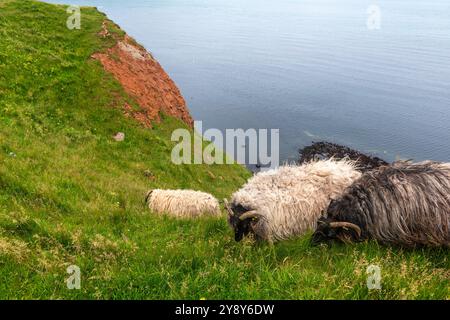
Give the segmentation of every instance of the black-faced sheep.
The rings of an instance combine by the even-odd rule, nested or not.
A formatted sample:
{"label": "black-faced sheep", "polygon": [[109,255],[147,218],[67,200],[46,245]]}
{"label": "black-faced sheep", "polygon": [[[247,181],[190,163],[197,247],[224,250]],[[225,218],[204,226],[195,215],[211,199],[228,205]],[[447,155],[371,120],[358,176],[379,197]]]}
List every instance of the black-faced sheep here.
{"label": "black-faced sheep", "polygon": [[414,164],[407,162],[397,162],[392,165],[367,173],[346,190],[342,196],[331,203],[324,215],[320,218],[317,229],[313,236],[313,243],[335,239],[345,242],[360,241],[371,238],[383,243],[409,247],[424,246],[450,246],[450,163],[428,162]]}
{"label": "black-faced sheep", "polygon": [[355,168],[354,163],[346,160],[336,161],[330,160],[307,163],[300,166],[284,166],[277,169],[259,173],[254,176],[239,190],[233,194],[230,203],[224,203],[229,213],[229,223],[234,230],[236,241],[240,241],[246,234],[253,233],[258,240],[276,241],[287,239],[303,234],[307,231],[314,228],[321,213],[328,205],[330,200],[340,195],[346,187],[362,175]]}
{"label": "black-faced sheep", "polygon": [[148,191],[146,198],[146,202],[151,210],[156,213],[169,215],[180,218],[189,218],[207,215],[220,215],[221,213],[218,200],[210,194],[202,192],[190,190],[169,190],[156,189]]}
{"label": "black-faced sheep", "polygon": [[315,142],[310,145],[305,147],[299,151],[300,155],[299,164],[306,163],[315,160],[324,160],[333,158],[334,160],[347,159],[355,161],[358,170],[364,173],[365,172],[384,166],[388,165],[388,163],[382,159],[377,157],[368,155],[344,146],[328,142],[323,141],[321,142]]}

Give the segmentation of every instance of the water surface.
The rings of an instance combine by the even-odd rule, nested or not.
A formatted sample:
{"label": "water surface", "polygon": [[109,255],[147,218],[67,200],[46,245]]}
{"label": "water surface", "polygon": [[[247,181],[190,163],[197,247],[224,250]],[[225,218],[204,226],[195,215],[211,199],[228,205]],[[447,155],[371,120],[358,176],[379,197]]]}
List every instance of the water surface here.
{"label": "water surface", "polygon": [[[195,120],[203,120],[203,128],[280,128],[281,160],[296,159],[298,148],[316,140],[327,140],[347,145],[392,160],[398,157],[418,160],[429,159],[450,161],[450,1],[446,0],[338,0],[127,0],[66,0],[61,2],[96,6],[141,43],[156,57],[180,88]],[[377,4],[381,11],[381,29],[371,30],[367,28],[368,6]]]}

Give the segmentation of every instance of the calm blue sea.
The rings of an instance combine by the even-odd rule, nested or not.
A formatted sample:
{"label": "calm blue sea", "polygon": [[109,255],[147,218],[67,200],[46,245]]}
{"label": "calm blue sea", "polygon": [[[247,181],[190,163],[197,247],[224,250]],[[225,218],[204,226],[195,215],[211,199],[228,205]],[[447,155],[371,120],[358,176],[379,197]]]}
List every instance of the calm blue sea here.
{"label": "calm blue sea", "polygon": [[[141,43],[156,57],[180,88],[195,120],[203,120],[203,128],[280,128],[281,160],[296,159],[298,149],[314,140],[328,140],[376,154],[388,160],[397,158],[428,159],[450,161],[450,0],[189,0],[65,0],[56,2],[96,6]],[[368,8],[375,4],[379,14],[368,13]],[[366,26],[370,15],[376,23]]]}

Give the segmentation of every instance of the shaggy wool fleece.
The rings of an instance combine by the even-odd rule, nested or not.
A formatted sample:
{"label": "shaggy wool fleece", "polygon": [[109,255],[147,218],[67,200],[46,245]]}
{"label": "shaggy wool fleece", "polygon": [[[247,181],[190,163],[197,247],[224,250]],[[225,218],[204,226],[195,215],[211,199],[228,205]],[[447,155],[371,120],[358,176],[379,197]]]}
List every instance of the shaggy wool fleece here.
{"label": "shaggy wool fleece", "polygon": [[189,218],[207,215],[221,215],[220,207],[217,199],[210,194],[204,192],[189,190],[169,190],[156,189],[148,191],[147,195],[147,202],[148,206],[154,213],[165,214],[180,218]]}
{"label": "shaggy wool fleece", "polygon": [[[360,241],[370,238],[375,239],[382,243],[409,247],[422,246],[445,246],[450,247],[450,163],[441,163],[428,161],[414,164],[402,161],[364,175],[344,192],[342,196],[331,203],[326,214],[320,220],[320,224],[313,237],[316,242],[332,239],[338,239],[342,241]],[[339,222],[354,224],[357,228],[339,228]],[[359,232],[353,232],[359,228]]]}
{"label": "shaggy wool fleece", "polygon": [[[361,173],[356,170],[354,162],[346,160],[336,161],[330,158],[329,160],[317,161],[306,163],[300,166],[283,166],[277,169],[259,173],[254,176],[238,191],[231,197],[231,207],[236,208],[240,206],[248,210],[253,210],[259,215],[251,221],[251,230],[259,239],[273,241],[288,239],[303,234],[309,230],[314,229],[321,212],[326,209],[331,200],[337,197],[354,181],[360,177]],[[234,225],[235,231],[239,226]]]}

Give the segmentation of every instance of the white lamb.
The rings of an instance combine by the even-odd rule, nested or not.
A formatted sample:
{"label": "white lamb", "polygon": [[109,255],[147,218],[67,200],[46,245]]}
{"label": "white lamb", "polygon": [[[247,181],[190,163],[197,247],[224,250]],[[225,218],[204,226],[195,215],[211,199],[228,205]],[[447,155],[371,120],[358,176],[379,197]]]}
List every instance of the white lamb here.
{"label": "white lamb", "polygon": [[217,216],[221,213],[219,204],[217,199],[210,194],[202,192],[190,190],[169,190],[156,189],[148,191],[146,199],[148,206],[153,212],[160,214],[166,214],[180,218],[189,218],[210,215]]}

